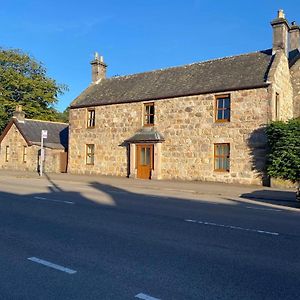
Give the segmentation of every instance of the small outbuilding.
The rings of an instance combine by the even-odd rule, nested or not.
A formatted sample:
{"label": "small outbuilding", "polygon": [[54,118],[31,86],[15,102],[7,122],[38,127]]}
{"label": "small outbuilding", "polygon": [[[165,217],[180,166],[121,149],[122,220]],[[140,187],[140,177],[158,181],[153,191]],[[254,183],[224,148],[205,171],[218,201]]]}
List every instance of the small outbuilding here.
{"label": "small outbuilding", "polygon": [[21,106],[18,106],[12,118],[4,130],[0,137],[0,168],[9,170],[32,171],[40,171],[41,151],[41,136],[42,130],[47,131],[47,138],[43,139],[43,146],[44,150],[43,161],[43,170],[46,172],[52,172],[56,173],[63,172],[67,172],[68,135],[68,124],[64,123],[46,121],[29,119],[25,119],[25,114]]}

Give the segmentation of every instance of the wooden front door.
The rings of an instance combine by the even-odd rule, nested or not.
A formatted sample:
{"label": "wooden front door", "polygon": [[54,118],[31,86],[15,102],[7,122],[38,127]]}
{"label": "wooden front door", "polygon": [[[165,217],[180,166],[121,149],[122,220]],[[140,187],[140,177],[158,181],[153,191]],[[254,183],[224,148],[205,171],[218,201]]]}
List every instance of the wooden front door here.
{"label": "wooden front door", "polygon": [[151,179],[151,171],[153,167],[153,145],[137,145],[137,177],[141,179]]}
{"label": "wooden front door", "polygon": [[60,154],[60,172],[62,173],[66,173],[67,171],[68,155],[68,153],[67,152],[63,152],[61,153]]}

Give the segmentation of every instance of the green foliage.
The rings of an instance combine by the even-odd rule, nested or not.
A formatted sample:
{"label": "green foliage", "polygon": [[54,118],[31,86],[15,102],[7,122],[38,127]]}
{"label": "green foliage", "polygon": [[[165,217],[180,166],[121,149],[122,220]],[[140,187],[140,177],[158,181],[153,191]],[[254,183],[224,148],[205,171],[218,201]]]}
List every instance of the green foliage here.
{"label": "green foliage", "polygon": [[69,121],[69,107],[68,107],[62,112],[57,112],[57,120],[61,122],[68,123]]}
{"label": "green foliage", "polygon": [[22,105],[22,106],[27,118],[33,118],[37,119],[55,121],[59,120],[59,114],[54,108],[54,104],[57,103],[57,97],[64,92],[68,88],[64,85],[57,84],[56,81],[46,76],[46,70],[40,62],[38,62],[28,55],[19,50],[7,50],[0,48],[0,132],[2,131],[11,117],[17,105]]}
{"label": "green foliage", "polygon": [[267,168],[268,175],[273,177],[291,181],[294,182],[300,182],[300,119],[293,119],[286,122],[278,121],[274,122],[267,126],[266,131],[268,138],[268,142],[269,150]]}

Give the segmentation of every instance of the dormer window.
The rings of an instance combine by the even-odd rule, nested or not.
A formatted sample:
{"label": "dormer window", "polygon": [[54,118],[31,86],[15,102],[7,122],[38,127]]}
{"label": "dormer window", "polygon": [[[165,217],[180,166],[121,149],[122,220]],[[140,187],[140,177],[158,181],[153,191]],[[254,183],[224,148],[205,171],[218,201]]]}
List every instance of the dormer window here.
{"label": "dormer window", "polygon": [[145,103],[144,106],[144,126],[153,126],[154,124],[154,104],[153,102],[151,103]]}
{"label": "dormer window", "polygon": [[95,126],[95,110],[93,109],[89,109],[87,112],[87,128],[94,128]]}

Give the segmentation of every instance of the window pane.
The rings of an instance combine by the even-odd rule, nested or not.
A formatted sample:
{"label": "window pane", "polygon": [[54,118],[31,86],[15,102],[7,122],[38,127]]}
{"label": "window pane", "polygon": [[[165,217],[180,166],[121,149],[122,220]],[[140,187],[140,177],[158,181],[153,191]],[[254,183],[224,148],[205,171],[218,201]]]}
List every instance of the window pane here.
{"label": "window pane", "polygon": [[145,163],[146,165],[150,165],[150,148],[146,148],[145,150],[146,150],[145,156],[146,155],[145,159]]}
{"label": "window pane", "polygon": [[217,100],[217,108],[223,108],[223,99],[219,98]]}
{"label": "window pane", "polygon": [[149,124],[154,124],[154,115],[150,115],[149,118]]}
{"label": "window pane", "polygon": [[154,105],[151,105],[150,108],[150,114],[154,114]]}
{"label": "window pane", "polygon": [[230,108],[230,98],[225,98],[224,101],[224,107],[226,108]]}
{"label": "window pane", "polygon": [[230,118],[230,110],[228,109],[227,108],[224,112],[224,118],[225,120],[229,120]]}
{"label": "window pane", "polygon": [[228,157],[225,161],[225,169],[229,171],[230,167],[230,164],[229,159]]}
{"label": "window pane", "polygon": [[223,145],[224,151],[224,155],[228,156],[229,154],[229,146],[226,144]]}
{"label": "window pane", "polygon": [[144,125],[150,125],[154,124],[154,104],[152,103],[150,104],[145,104],[144,107]]}
{"label": "window pane", "polygon": [[220,162],[219,158],[216,158],[215,161],[215,169],[220,169]]}
{"label": "window pane", "polygon": [[222,110],[218,110],[217,115],[217,119],[219,120],[223,119],[223,111]]}
{"label": "window pane", "polygon": [[141,162],[139,162],[143,165],[145,165],[145,148],[141,148],[140,157],[141,155]]}

